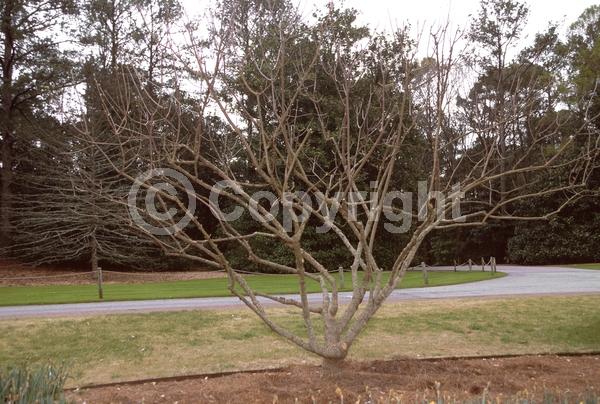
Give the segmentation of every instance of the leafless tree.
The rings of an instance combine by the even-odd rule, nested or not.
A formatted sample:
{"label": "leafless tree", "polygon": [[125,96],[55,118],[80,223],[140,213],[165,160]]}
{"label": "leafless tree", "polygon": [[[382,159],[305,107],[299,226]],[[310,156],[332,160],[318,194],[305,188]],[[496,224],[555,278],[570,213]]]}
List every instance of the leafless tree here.
{"label": "leafless tree", "polygon": [[[41,129],[31,135],[31,148],[29,158],[20,160],[21,165],[29,169],[22,169],[17,184],[22,191],[11,196],[11,217],[14,239],[13,245],[2,250],[2,255],[15,258],[24,263],[39,265],[58,262],[89,261],[91,270],[96,272],[101,261],[112,265],[119,264],[149,269],[158,266],[158,260],[151,259],[160,256],[160,250],[146,237],[134,228],[128,217],[127,209],[113,201],[126,197],[131,185],[100,155],[99,148],[110,155],[110,147],[101,146],[108,133],[100,128],[93,120],[84,118],[69,129],[70,133],[61,133],[61,127],[46,131]],[[81,142],[79,133],[86,133],[86,139],[95,139],[96,144],[92,147],[89,142]]]}
{"label": "leafless tree", "polygon": [[[147,181],[143,186],[157,195],[157,204],[165,210],[177,206],[179,216],[159,217],[138,204],[136,208],[145,221],[157,227],[172,227],[184,216],[191,222],[184,230],[165,235],[148,234],[167,254],[188,258],[227,272],[230,291],[245,303],[270,329],[302,348],[323,358],[326,370],[339,369],[352,344],[404,276],[425,237],[438,228],[481,225],[490,220],[535,219],[521,216],[513,207],[521,200],[552,195],[570,204],[585,193],[587,179],[598,164],[599,138],[586,117],[577,127],[557,116],[554,120],[534,129],[535,135],[526,142],[502,135],[502,149],[497,131],[476,132],[474,128],[449,131],[449,124],[457,114],[455,101],[467,68],[462,59],[461,34],[444,28],[430,32],[430,52],[426,65],[418,62],[415,47],[407,43],[398,59],[401,75],[392,75],[387,59],[373,55],[376,64],[364,64],[355,51],[343,48],[343,38],[328,33],[327,19],[307,34],[303,25],[280,23],[274,48],[272,43],[254,43],[252,69],[241,70],[234,61],[240,54],[231,42],[231,31],[225,20],[216,22],[209,42],[190,42],[197,63],[193,68],[204,95],[192,111],[175,96],[146,103],[147,114],[133,119],[125,107],[118,109],[108,96],[104,103],[119,119],[111,119],[112,145],[120,149],[119,157],[103,155],[131,183],[137,181],[130,169],[141,157],[128,155],[134,145],[149,145],[153,153],[144,153],[145,168],[167,167],[183,174],[194,185],[194,191],[166,175],[154,179],[171,185],[170,190]],[[401,203],[392,182],[399,160],[407,155],[407,136],[415,131],[431,145],[425,156],[414,156],[429,161],[426,196],[417,209],[411,209],[408,199]],[[302,245],[308,226],[320,226],[336,234],[351,259],[352,299],[346,304],[340,304],[340,281]],[[228,257],[231,243],[241,246],[251,261],[267,269],[298,276],[298,296],[273,296],[254,291]],[[377,237],[386,219],[397,216],[400,221],[414,220],[417,225],[407,226],[407,242],[399,247],[392,267],[383,269],[373,252]],[[264,307],[267,300],[298,309],[305,327],[301,334],[277,322]],[[245,233],[217,209],[210,192],[225,206],[242,208],[260,223],[261,230]],[[252,244],[256,238],[268,238],[293,254],[293,265],[286,265],[261,257]],[[211,209],[219,222],[219,231],[208,231],[189,208],[189,198]],[[508,127],[528,111],[528,96],[504,99]],[[243,84],[253,103],[232,99],[235,95],[224,93],[222,84],[233,75]],[[205,118],[214,113],[227,123],[228,132],[208,131]],[[480,195],[489,191],[499,179],[504,179],[499,197],[483,204]],[[317,282],[323,292],[316,298],[307,293],[307,282]],[[323,85],[335,87],[335,103],[320,92]],[[450,217],[462,195],[463,214]],[[556,182],[543,182],[536,179],[556,172]],[[144,98],[144,88],[123,97]],[[265,202],[264,191],[270,191],[278,200]],[[342,112],[338,118],[330,113],[332,104]],[[196,125],[183,117],[195,113]],[[251,170],[237,170],[242,160]],[[451,148],[453,159],[444,158]]]}

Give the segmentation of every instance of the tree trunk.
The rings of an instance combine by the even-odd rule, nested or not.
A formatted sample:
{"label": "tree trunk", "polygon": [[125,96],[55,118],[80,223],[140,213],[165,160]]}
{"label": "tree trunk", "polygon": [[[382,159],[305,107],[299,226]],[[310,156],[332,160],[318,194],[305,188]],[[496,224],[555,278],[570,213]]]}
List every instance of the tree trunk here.
{"label": "tree trunk", "polygon": [[95,235],[95,230],[94,232],[90,238],[90,247],[91,263],[92,271],[96,274],[98,270],[98,260],[97,247],[97,243]]}
{"label": "tree trunk", "polygon": [[0,129],[0,133],[2,137],[1,158],[2,166],[0,169],[1,192],[0,201],[0,246],[7,246],[10,242],[11,185],[13,180],[12,170],[13,160],[13,141],[14,143],[12,118],[13,104],[12,84],[13,80],[13,58],[14,42],[12,21],[14,5],[13,1],[9,0],[4,3],[2,10],[2,17],[1,28],[3,40],[2,90],[1,99],[2,106],[1,117],[2,123]]}
{"label": "tree trunk", "polygon": [[345,358],[323,358],[322,365],[322,372],[323,376],[328,377],[336,377],[340,376],[347,363]]}
{"label": "tree trunk", "polygon": [[12,159],[12,136],[8,135],[3,129],[2,134],[3,138],[1,156],[2,162],[2,166],[0,169],[0,180],[2,184],[1,188],[0,207],[0,246],[6,246],[10,245],[11,236],[10,225],[10,221],[11,201],[12,197],[11,190],[11,185],[13,180],[12,169],[13,160]]}

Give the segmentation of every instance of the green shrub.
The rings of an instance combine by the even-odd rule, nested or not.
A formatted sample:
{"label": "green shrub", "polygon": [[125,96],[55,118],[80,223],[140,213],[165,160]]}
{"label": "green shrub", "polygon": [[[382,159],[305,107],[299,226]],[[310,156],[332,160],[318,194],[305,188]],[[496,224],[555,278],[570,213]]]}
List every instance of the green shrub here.
{"label": "green shrub", "polygon": [[66,377],[66,373],[64,367],[55,367],[51,365],[44,365],[36,367],[32,367],[25,365],[5,368],[0,373],[0,401],[10,404],[20,404],[37,403],[41,404],[58,403],[66,403],[63,390]]}
{"label": "green shrub", "polygon": [[590,214],[586,223],[577,223],[574,218],[564,217],[558,217],[548,222],[539,222],[517,225],[514,237],[509,241],[508,251],[511,262],[523,264],[550,264],[595,262],[600,259],[600,251],[598,247],[600,240],[600,235],[597,230],[600,225],[600,213]]}

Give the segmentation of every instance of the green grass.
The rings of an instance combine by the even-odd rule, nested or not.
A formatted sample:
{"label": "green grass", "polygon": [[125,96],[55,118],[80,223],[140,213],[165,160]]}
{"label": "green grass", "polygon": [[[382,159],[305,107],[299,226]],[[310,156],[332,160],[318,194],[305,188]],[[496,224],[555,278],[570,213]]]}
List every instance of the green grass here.
{"label": "green grass", "polygon": [[600,263],[592,263],[590,264],[584,264],[566,265],[566,266],[571,268],[584,269],[596,270],[600,270]]}
{"label": "green grass", "polygon": [[[104,301],[115,301],[157,299],[231,296],[225,278],[186,281],[162,282],[139,284],[104,284]],[[14,287],[0,287],[0,306],[92,302],[99,301],[97,294],[97,285],[65,285]],[[265,293],[289,294],[298,292],[298,278],[293,275],[254,275],[245,277],[249,284],[254,290]],[[429,272],[429,286],[450,285],[491,279],[492,275],[488,272],[456,272]],[[421,272],[408,272],[399,287],[404,288],[424,287]],[[319,284],[309,280],[307,287],[310,292],[320,292]],[[346,274],[346,284],[351,284],[350,275]],[[501,273],[497,273],[494,277],[505,276]],[[390,275],[386,273],[384,277],[386,281]]]}
{"label": "green grass", "polygon": [[[194,311],[63,318],[0,320],[0,363],[7,365],[23,363],[66,363],[73,378],[68,382],[70,386],[91,383],[280,366],[305,363],[318,363],[318,359],[275,335],[249,310],[224,310],[220,311]],[[600,295],[590,296],[464,299],[415,301],[384,305],[352,348],[350,360],[386,359],[400,356],[417,357],[487,355],[563,352],[587,352],[600,350]],[[269,309],[271,319],[296,331],[303,329],[301,317],[295,309]],[[315,325],[321,323],[315,315]]]}

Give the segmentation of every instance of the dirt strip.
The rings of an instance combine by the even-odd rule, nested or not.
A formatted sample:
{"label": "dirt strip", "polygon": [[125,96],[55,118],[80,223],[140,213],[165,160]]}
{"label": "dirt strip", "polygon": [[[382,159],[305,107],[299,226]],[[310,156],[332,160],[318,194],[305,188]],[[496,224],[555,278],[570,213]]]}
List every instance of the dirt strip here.
{"label": "dirt strip", "polygon": [[214,377],[205,376],[158,381],[146,381],[81,389],[68,392],[68,398],[79,402],[102,403],[125,403],[134,402],[157,403],[170,403],[275,402],[339,402],[342,395],[346,402],[382,402],[392,397],[413,401],[420,399],[435,399],[438,394],[450,399],[471,399],[480,397],[485,393],[489,398],[510,397],[516,395],[542,400],[549,392],[576,402],[590,395],[598,395],[600,391],[600,355],[538,355],[507,357],[423,359],[402,358],[386,361],[358,362],[348,363],[339,375],[334,377],[324,375],[318,366],[296,366],[277,370],[237,373]]}

